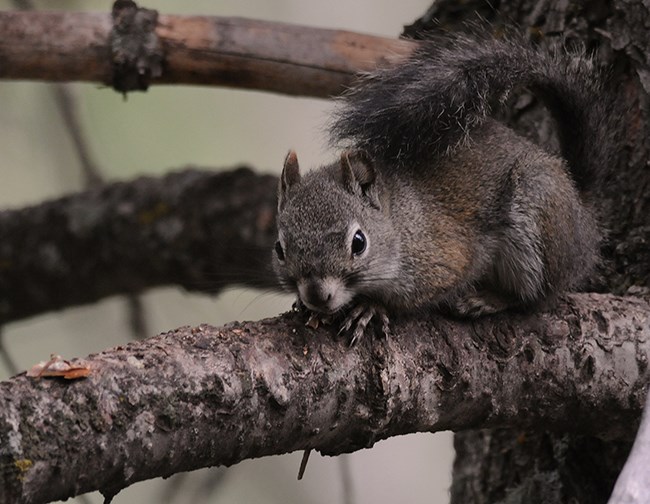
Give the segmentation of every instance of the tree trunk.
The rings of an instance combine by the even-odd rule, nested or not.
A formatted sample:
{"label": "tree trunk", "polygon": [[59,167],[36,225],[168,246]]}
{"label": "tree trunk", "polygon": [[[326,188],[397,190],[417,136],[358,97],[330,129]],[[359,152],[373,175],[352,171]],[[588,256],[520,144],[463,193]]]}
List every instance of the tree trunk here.
{"label": "tree trunk", "polygon": [[[616,293],[647,292],[650,282],[650,172],[648,163],[650,147],[650,124],[648,120],[650,81],[650,39],[646,30],[650,21],[648,3],[639,1],[611,1],[580,3],[557,0],[520,0],[509,2],[456,2],[443,0],[435,3],[424,17],[405,30],[408,35],[436,26],[461,31],[465,21],[476,21],[476,12],[496,26],[516,24],[521,31],[527,32],[544,43],[561,41],[570,48],[575,42],[593,54],[597,65],[608,68],[614,86],[629,113],[619,119],[627,132],[625,145],[621,145],[619,162],[612,169],[597,196],[608,237],[603,246],[603,267],[594,288]],[[500,430],[457,433],[455,441],[456,452],[451,493],[451,503],[502,503],[515,504],[593,503],[606,502],[631,446],[627,441],[553,432]],[[542,144],[552,146],[554,142],[550,120],[530,96],[520,98],[507,116],[513,126]]]}

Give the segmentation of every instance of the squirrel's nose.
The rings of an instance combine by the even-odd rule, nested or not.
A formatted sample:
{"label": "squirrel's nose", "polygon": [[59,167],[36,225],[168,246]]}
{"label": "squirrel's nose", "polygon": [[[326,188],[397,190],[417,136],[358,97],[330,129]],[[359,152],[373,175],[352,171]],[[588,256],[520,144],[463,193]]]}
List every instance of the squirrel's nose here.
{"label": "squirrel's nose", "polygon": [[317,311],[329,311],[331,308],[331,303],[334,293],[328,285],[323,279],[315,278],[311,278],[304,281],[299,281],[298,286],[299,294],[301,299],[306,306]]}

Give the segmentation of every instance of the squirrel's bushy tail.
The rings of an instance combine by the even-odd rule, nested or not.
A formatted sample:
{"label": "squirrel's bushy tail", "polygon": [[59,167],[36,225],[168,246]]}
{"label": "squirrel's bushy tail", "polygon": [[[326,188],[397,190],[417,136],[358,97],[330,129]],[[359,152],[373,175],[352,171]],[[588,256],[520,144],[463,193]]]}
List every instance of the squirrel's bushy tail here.
{"label": "squirrel's bushy tail", "polygon": [[345,95],[334,117],[331,132],[334,142],[347,142],[385,163],[416,167],[429,164],[432,156],[443,154],[467,139],[472,129],[479,124],[517,88],[527,87],[546,104],[555,119],[562,153],[579,188],[588,190],[611,163],[611,157],[616,151],[615,130],[607,125],[614,121],[611,98],[605,96],[602,78],[590,59],[583,54],[551,53],[535,48],[521,38],[498,39],[465,35],[454,35],[425,41],[407,61],[368,75]]}

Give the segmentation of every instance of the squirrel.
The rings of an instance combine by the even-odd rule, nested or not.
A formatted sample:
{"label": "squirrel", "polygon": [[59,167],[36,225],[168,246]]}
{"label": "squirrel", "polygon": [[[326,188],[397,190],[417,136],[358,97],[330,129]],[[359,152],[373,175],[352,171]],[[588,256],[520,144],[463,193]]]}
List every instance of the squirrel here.
{"label": "squirrel", "polygon": [[[460,317],[477,317],[513,308],[525,309],[548,306],[559,294],[579,286],[593,270],[599,259],[600,228],[589,196],[604,169],[613,164],[617,138],[607,127],[611,112],[602,77],[585,54],[553,53],[534,47],[521,38],[495,38],[456,35],[424,41],[405,62],[367,74],[345,94],[332,122],[331,135],[335,144],[346,144],[338,161],[301,176],[295,151],[286,156],[278,190],[278,239],[275,244],[274,266],[282,287],[298,294],[298,304],[323,320],[341,316],[341,332],[349,332],[352,345],[368,330],[371,320],[383,334],[389,334],[389,315],[433,307]],[[524,86],[545,103],[556,123],[561,156],[551,154],[492,117],[492,112],[514,91]]]}

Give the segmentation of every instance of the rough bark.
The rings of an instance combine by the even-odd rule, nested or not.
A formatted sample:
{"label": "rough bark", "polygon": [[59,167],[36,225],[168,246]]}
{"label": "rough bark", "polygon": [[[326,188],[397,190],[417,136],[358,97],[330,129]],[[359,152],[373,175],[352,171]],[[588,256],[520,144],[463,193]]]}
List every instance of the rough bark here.
{"label": "rough bark", "polygon": [[[611,167],[611,172],[596,196],[608,237],[603,247],[604,265],[596,287],[604,292],[643,292],[650,284],[650,173],[647,166],[650,155],[650,37],[646,34],[650,22],[647,2],[626,0],[579,3],[556,0],[520,0],[509,2],[486,2],[479,0],[461,3],[439,0],[407,32],[414,35],[426,29],[462,30],[464,22],[475,21],[477,12],[495,26],[516,24],[519,29],[544,42],[562,40],[567,45],[578,44],[594,54],[596,64],[608,69],[620,99],[627,103],[629,113],[619,119],[628,132],[625,144],[620,146],[620,162]],[[460,433],[455,436],[457,450],[451,498],[453,503],[557,504],[570,502],[590,504],[606,502],[631,446],[625,441],[562,433],[550,433],[542,430],[526,431],[500,430]],[[531,96],[525,95],[514,101],[506,119],[523,133],[552,148],[554,141],[554,130],[548,117]]]}
{"label": "rough bark", "polygon": [[267,288],[276,287],[275,278],[269,268],[269,256],[275,236],[275,218],[277,177],[256,175],[249,169],[242,168],[229,172],[218,173],[189,169],[160,178],[145,177],[129,182],[119,182],[27,208],[0,211],[0,323],[52,310],[95,301],[109,295],[139,292],[155,286],[175,284],[190,290],[217,293],[229,283]]}
{"label": "rough bark", "polygon": [[236,323],[218,329],[210,326],[187,327],[88,357],[89,378],[69,382],[19,375],[0,385],[0,503],[51,501],[98,489],[108,496],[137,481],[212,465],[230,465],[243,459],[312,448],[329,455],[356,450],[391,436],[413,432],[482,427],[540,428],[628,439],[643,406],[650,354],[650,302],[640,299],[588,294],[571,296],[552,313],[489,317],[473,322],[458,322],[438,317],[396,320],[390,339],[366,339],[352,349],[326,329],[310,330],[297,313],[254,323]]}
{"label": "rough bark", "polygon": [[[415,46],[413,42],[340,31],[238,18],[160,15],[156,30],[163,47],[162,76],[151,79],[150,84],[209,84],[270,91],[294,95],[324,97],[339,94],[360,70],[369,70],[410,53]],[[77,81],[89,81],[109,84],[113,83],[113,64],[110,45],[111,17],[109,13],[51,12],[0,12],[0,78]]]}

